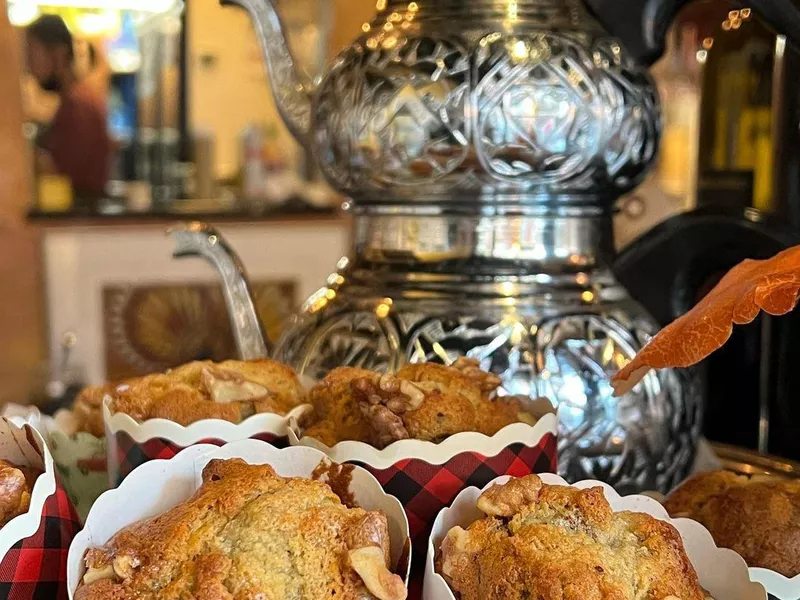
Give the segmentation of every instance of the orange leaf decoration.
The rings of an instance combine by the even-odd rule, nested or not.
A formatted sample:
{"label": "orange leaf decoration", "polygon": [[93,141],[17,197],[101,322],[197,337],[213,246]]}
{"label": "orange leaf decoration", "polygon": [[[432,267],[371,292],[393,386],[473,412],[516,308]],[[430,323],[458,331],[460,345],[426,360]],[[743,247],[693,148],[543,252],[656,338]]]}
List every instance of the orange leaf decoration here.
{"label": "orange leaf decoration", "polygon": [[611,379],[616,397],[631,391],[651,369],[690,367],[700,362],[725,344],[732,334],[734,324],[749,324],[756,318],[761,310],[772,315],[783,315],[793,310],[798,302],[800,290],[800,245],[784,251],[769,260],[746,260],[732,269],[707,296],[691,310],[663,329],[637,354],[635,358]]}

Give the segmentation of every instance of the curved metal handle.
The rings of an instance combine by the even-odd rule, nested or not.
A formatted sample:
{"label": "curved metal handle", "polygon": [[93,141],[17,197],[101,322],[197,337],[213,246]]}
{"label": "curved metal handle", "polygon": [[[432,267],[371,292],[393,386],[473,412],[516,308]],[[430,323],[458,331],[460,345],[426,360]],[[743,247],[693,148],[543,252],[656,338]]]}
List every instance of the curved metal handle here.
{"label": "curved metal handle", "polygon": [[[632,57],[641,64],[650,65],[654,63],[664,54],[668,30],[679,11],[693,0],[585,0],[587,7],[612,36],[619,38]],[[748,6],[779,34],[785,35],[792,44],[800,47],[800,7],[797,0],[748,0]]]}
{"label": "curved metal handle", "polygon": [[253,360],[269,357],[269,348],[263,326],[257,312],[253,295],[242,263],[237,254],[217,231],[207,224],[196,222],[192,223],[181,223],[169,228],[167,232],[175,242],[174,259],[193,256],[205,258],[219,273],[223,282],[223,292],[231,321],[232,329],[240,360]]}
{"label": "curved metal handle", "polygon": [[267,75],[278,110],[288,128],[301,145],[308,148],[311,125],[312,97],[316,86],[299,68],[290,50],[285,27],[272,0],[220,0],[221,6],[238,6],[245,9],[251,16],[267,68]]}

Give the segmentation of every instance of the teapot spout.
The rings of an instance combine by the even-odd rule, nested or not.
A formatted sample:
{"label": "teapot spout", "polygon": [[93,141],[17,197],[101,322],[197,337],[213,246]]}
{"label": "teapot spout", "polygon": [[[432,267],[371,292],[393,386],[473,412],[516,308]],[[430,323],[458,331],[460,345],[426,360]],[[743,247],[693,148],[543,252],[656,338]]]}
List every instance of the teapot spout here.
{"label": "teapot spout", "polygon": [[223,282],[223,293],[229,313],[235,342],[240,360],[254,360],[269,357],[269,347],[260,318],[257,313],[253,295],[243,266],[238,256],[215,229],[206,224],[194,222],[177,224],[169,229],[168,233],[175,243],[173,257],[178,258],[194,256],[205,258],[219,273]]}
{"label": "teapot spout", "polygon": [[315,85],[298,66],[291,53],[285,33],[285,28],[272,0],[219,0],[223,6],[236,5],[247,10],[253,20],[266,65],[269,83],[279,111],[288,128],[301,144],[307,147],[311,118],[311,100]]}

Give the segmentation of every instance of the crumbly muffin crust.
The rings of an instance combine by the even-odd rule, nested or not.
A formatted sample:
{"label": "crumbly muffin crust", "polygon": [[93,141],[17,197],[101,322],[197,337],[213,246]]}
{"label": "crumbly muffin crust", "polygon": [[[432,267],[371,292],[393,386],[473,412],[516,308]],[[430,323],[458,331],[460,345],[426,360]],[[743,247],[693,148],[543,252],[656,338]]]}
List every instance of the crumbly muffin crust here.
{"label": "crumbly muffin crust", "polygon": [[203,472],[203,485],[191,499],[156,517],[134,524],[119,532],[105,547],[90,549],[85,558],[87,570],[75,600],[183,600],[189,598],[208,600],[319,600],[326,597],[347,600],[405,600],[406,592],[402,579],[388,570],[390,541],[386,517],[382,513],[347,508],[325,483],[308,479],[279,477],[269,465],[250,465],[239,459],[211,461]]}
{"label": "crumbly muffin crust", "polygon": [[96,437],[101,437],[105,436],[102,405],[103,399],[108,395],[114,394],[117,384],[106,384],[99,386],[91,386],[84,388],[76,398],[71,411],[75,432],[81,432],[88,433]]}
{"label": "crumbly muffin crust", "polygon": [[673,491],[664,504],[672,517],[686,517],[698,521],[708,529],[718,546],[732,549],[743,557],[749,566],[770,569],[790,578],[800,574],[800,482],[777,477],[763,476],[747,477],[724,471],[696,475]]}
{"label": "crumbly muffin crust", "polygon": [[29,467],[18,467],[0,459],[0,527],[4,526],[14,518],[27,512],[30,508],[31,496],[36,480],[40,474],[37,470]]}
{"label": "crumbly muffin crust", "polygon": [[193,362],[163,374],[155,374],[132,380],[113,389],[111,407],[113,413],[122,412],[141,422],[155,418],[162,418],[186,425],[205,419],[218,419],[238,423],[257,413],[272,413],[283,415],[304,402],[305,392],[297,376],[290,367],[271,360],[248,361],[229,361],[217,364],[210,362]]}
{"label": "crumbly muffin crust", "polygon": [[350,440],[368,443],[382,449],[398,440],[411,439],[439,442],[454,434],[473,431],[492,436],[504,427],[517,422],[534,423],[533,417],[525,412],[522,403],[516,398],[493,398],[501,380],[494,375],[480,370],[477,361],[462,359],[451,366],[428,363],[407,365],[394,374],[381,374],[361,369],[347,367],[334,370],[318,385],[311,390],[309,397],[315,411],[304,434],[331,446],[342,441]]}
{"label": "crumbly muffin crust", "polygon": [[569,487],[544,485],[537,475],[531,475],[488,490],[478,499],[478,508],[489,516],[475,522],[467,529],[455,526],[443,540],[437,562],[438,569],[460,600],[665,600],[704,600],[705,595],[684,549],[680,535],[671,525],[645,514],[626,512],[613,513],[601,487],[583,490]]}

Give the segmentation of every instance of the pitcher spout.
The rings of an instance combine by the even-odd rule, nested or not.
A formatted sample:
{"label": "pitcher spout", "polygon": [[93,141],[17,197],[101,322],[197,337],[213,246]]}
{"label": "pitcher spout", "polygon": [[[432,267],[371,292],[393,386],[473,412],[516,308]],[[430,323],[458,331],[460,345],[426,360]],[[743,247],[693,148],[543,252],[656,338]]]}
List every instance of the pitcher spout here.
{"label": "pitcher spout", "polygon": [[291,53],[283,24],[274,4],[274,0],[219,0],[223,6],[235,5],[247,10],[253,20],[266,65],[268,79],[280,114],[290,131],[300,143],[306,146],[311,124],[311,99],[315,86],[314,82],[300,69]]}
{"label": "pitcher spout", "polygon": [[194,222],[177,224],[168,230],[168,234],[176,244],[173,253],[174,258],[193,257],[203,257],[215,268],[222,278],[223,292],[230,318],[235,343],[241,360],[254,360],[269,357],[269,345],[260,319],[257,312],[253,295],[242,264],[238,256],[214,228],[206,224]]}

